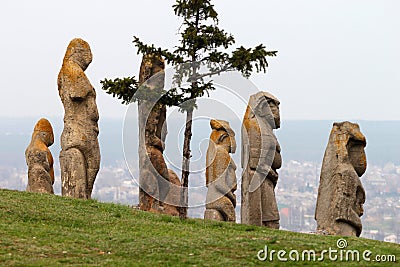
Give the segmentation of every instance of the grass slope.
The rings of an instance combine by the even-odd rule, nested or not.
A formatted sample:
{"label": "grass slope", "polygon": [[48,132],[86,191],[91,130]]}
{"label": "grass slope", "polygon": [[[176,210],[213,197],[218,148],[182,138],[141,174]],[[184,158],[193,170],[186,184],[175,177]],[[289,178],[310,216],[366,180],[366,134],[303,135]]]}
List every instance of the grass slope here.
{"label": "grass slope", "polygon": [[[0,190],[0,266],[37,266],[77,265],[90,266],[237,266],[261,265],[276,266],[283,264],[276,260],[261,262],[256,257],[258,251],[267,245],[269,249],[289,251],[294,248],[300,251],[313,249],[319,253],[324,249],[335,248],[338,237],[310,235],[237,224],[205,221],[198,219],[190,219],[182,221],[178,218],[154,214],[133,210],[127,206],[103,203],[94,200],[86,201],[55,196],[4,190]],[[347,249],[371,250],[374,255],[397,255],[397,263],[337,262],[334,265],[351,266],[390,266],[399,264],[400,256],[400,245],[392,244],[359,238],[346,238],[349,245]],[[287,265],[332,266],[332,262],[327,258],[321,262],[295,262],[288,260]]]}

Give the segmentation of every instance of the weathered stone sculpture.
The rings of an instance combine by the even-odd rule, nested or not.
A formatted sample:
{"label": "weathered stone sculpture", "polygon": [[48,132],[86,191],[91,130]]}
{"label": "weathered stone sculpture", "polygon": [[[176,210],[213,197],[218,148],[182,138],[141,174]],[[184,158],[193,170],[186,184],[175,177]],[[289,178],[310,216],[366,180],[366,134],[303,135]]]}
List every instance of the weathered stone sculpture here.
{"label": "weathered stone sculpture", "polygon": [[47,119],[41,118],[34,127],[34,131],[32,135],[31,141],[25,152],[26,162],[28,166],[28,183],[26,191],[31,192],[47,193],[54,194],[53,187],[54,181],[53,158],[51,153],[48,147],[54,143],[54,138],[52,126]]}
{"label": "weathered stone sculpture", "polygon": [[[166,117],[166,107],[155,100],[155,101],[143,100],[138,104],[139,116],[139,167],[140,171],[139,184],[139,209],[147,211],[176,215],[178,199],[175,199],[175,195],[180,193],[176,192],[178,187],[179,180],[175,173],[168,169],[163,156],[163,152],[165,147],[165,140],[167,132]],[[164,88],[164,60],[158,56],[152,55],[146,55],[143,58],[140,70],[139,81],[142,88],[138,89],[151,96],[150,90],[156,91]],[[175,188],[173,192],[168,196],[171,187]],[[167,207],[166,200],[170,204]]]}
{"label": "weathered stone sculpture", "polygon": [[233,160],[230,156],[230,153],[235,153],[236,147],[235,134],[228,122],[221,120],[211,120],[210,123],[212,130],[209,145],[206,156],[206,184],[208,188],[206,203],[206,210],[204,215],[204,219],[235,222],[236,218],[235,214],[236,200],[235,192],[237,188],[236,173],[235,175],[236,166]]}
{"label": "weathered stone sculpture", "polygon": [[164,209],[163,213],[166,214],[173,216],[179,216],[179,208],[178,204],[180,200],[181,192],[181,184],[179,179],[177,175],[173,170],[169,169],[168,172],[170,185],[169,183],[169,190],[165,199],[163,204]]}
{"label": "weathered stone sculpture", "polygon": [[317,221],[317,231],[334,235],[359,236],[362,230],[362,226],[360,218],[363,214],[363,205],[365,201],[365,192],[363,187],[359,178],[364,174],[367,166],[366,157],[364,149],[366,145],[366,139],[360,131],[359,125],[349,122],[333,123],[333,128],[330,134],[329,141],[325,153],[322,165],[318,194],[315,217]]}
{"label": "weathered stone sculpture", "polygon": [[282,163],[280,152],[280,146],[273,132],[274,129],[280,128],[279,102],[277,98],[266,92],[260,92],[251,96],[244,116],[242,128],[242,165],[243,169],[242,180],[242,192],[241,219],[242,223],[261,226],[278,229],[280,219],[274,191],[278,178],[278,174],[276,170],[280,168]]}
{"label": "weathered stone sculpture", "polygon": [[58,78],[58,88],[60,97],[64,107],[64,128],[61,137],[61,148],[60,157],[62,188],[62,195],[78,198],[90,199],[95,180],[100,166],[100,151],[97,137],[99,132],[98,123],[99,116],[96,104],[96,92],[84,72],[92,61],[92,55],[88,43],[81,39],[73,39],[68,46]]}

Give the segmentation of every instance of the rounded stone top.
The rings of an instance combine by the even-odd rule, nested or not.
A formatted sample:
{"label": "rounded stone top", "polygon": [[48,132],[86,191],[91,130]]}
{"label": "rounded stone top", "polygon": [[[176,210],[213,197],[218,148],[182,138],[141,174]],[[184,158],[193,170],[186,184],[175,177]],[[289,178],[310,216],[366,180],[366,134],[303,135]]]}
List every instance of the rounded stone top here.
{"label": "rounded stone top", "polygon": [[34,131],[39,132],[47,132],[53,134],[53,130],[51,125],[49,121],[47,119],[43,118],[41,118],[36,124],[34,130]]}
{"label": "rounded stone top", "polygon": [[332,132],[336,134],[343,134],[348,136],[348,139],[354,139],[352,140],[362,143],[365,147],[366,145],[366,137],[361,133],[359,125],[357,123],[353,123],[348,121],[343,121],[345,122],[334,122]]}
{"label": "rounded stone top", "polygon": [[87,70],[86,69],[92,61],[92,55],[90,47],[88,43],[82,39],[78,38],[74,38],[76,39],[71,40],[67,48],[64,59],[64,62],[71,60],[75,62],[80,65],[80,66],[83,70]]}
{"label": "rounded stone top", "polygon": [[252,108],[254,108],[258,106],[258,104],[264,100],[272,100],[276,105],[280,105],[280,101],[273,95],[268,92],[262,91],[250,96],[250,103],[252,104]]}
{"label": "rounded stone top", "polygon": [[222,120],[211,119],[210,121],[210,125],[212,129],[218,130],[222,130],[226,132],[231,136],[235,136],[235,134],[231,127],[230,128],[229,122]]}
{"label": "rounded stone top", "polygon": [[264,91],[261,91],[257,93],[250,96],[248,104],[248,111],[246,111],[245,118],[253,118],[257,112],[259,106],[265,101],[269,102],[270,101],[274,102],[276,106],[280,106],[280,102],[276,97],[269,93]]}

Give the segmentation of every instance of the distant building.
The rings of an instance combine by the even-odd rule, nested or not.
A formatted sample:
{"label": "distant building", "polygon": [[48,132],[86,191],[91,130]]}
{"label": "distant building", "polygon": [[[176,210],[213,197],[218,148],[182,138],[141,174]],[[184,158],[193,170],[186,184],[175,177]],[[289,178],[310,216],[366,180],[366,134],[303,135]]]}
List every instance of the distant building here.
{"label": "distant building", "polygon": [[397,243],[397,236],[395,235],[387,235],[389,236],[385,236],[384,241],[387,242],[393,243]]}

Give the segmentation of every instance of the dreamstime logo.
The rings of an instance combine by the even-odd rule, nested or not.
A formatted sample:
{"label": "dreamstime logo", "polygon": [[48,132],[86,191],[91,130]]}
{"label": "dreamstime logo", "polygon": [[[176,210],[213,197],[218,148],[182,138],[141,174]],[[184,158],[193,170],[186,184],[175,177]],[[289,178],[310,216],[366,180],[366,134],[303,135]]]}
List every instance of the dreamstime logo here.
{"label": "dreamstime logo", "polygon": [[346,249],[348,246],[347,240],[341,238],[336,241],[336,248],[330,247],[321,251],[309,250],[297,251],[299,250],[290,250],[289,252],[285,250],[277,250],[271,249],[266,245],[263,249],[258,251],[257,255],[257,259],[261,261],[278,261],[282,262],[293,261],[314,261],[321,262],[327,260],[334,262],[337,261],[349,262],[354,261],[358,262],[362,261],[369,262],[396,262],[396,255],[378,255],[373,256],[373,252],[369,250],[360,251],[356,249],[352,250]]}
{"label": "dreamstime logo", "polygon": [[336,244],[339,249],[343,249],[347,247],[348,246],[347,241],[348,240],[342,239],[338,239]]}
{"label": "dreamstime logo", "polygon": [[[129,105],[124,119],[123,142],[124,155],[129,170],[135,182],[148,194],[154,198],[171,205],[178,206],[196,207],[205,205],[204,200],[191,200],[190,196],[197,193],[203,195],[206,190],[206,181],[197,178],[206,171],[206,154],[207,146],[212,143],[209,138],[211,130],[210,125],[210,119],[227,120],[236,134],[236,139],[241,138],[241,126],[244,115],[249,102],[249,97],[259,92],[256,86],[238,72],[229,72],[210,77],[206,76],[202,77],[204,82],[212,82],[216,90],[210,91],[208,96],[197,98],[192,120],[193,125],[193,136],[191,144],[192,155],[190,169],[191,176],[196,175],[196,181],[183,190],[189,190],[189,203],[182,205],[179,198],[166,198],[167,191],[172,192],[179,192],[183,189],[178,185],[169,182],[164,176],[168,175],[165,168],[173,169],[180,176],[182,169],[182,146],[186,114],[180,111],[191,102],[189,101],[183,103],[178,107],[169,107],[167,112],[160,107],[159,100],[166,94],[180,88],[190,85],[192,64],[183,64],[180,66],[167,69],[152,76],[138,89],[133,98],[140,99],[139,103]],[[271,149],[265,157],[270,162],[264,162],[264,169],[267,165],[271,166],[276,151],[269,145]],[[260,186],[263,180],[254,179],[251,190],[254,190]],[[206,66],[201,66],[198,73],[208,73],[213,71]],[[236,155],[230,155],[239,161],[242,149],[239,145]],[[242,141],[236,140],[240,145],[248,135],[242,133]],[[176,77],[180,77],[182,84],[176,84]],[[268,106],[264,111],[269,114],[271,111]],[[241,176],[240,170],[236,171],[237,178]],[[211,198],[206,201],[211,202],[217,200]],[[261,140],[261,147],[264,143],[269,141]],[[226,188],[227,193],[233,188]]]}

